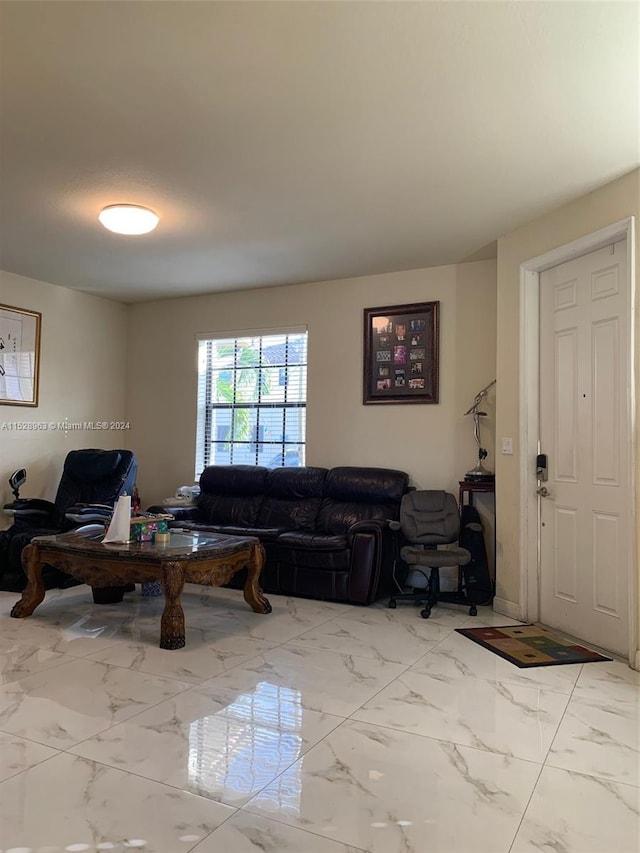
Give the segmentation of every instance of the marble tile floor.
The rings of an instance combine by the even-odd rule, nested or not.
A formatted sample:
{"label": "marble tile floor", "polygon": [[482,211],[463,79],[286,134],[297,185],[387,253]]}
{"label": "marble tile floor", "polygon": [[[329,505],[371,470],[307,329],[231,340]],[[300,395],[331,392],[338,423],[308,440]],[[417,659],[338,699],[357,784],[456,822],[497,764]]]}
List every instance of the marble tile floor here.
{"label": "marble tile floor", "polygon": [[474,620],[463,609],[439,606],[427,621],[411,603],[390,611],[381,603],[368,609],[271,595],[272,615],[252,614],[239,592],[187,586],[183,596],[188,646],[176,652],[158,649],[161,601],[130,593],[120,605],[94,606],[87,586],[49,593],[32,618],[14,621],[7,615],[17,596],[0,592],[0,853],[128,852],[161,853],[486,853],[636,853],[640,848],[640,676],[620,661],[520,670],[454,632],[456,626],[515,624],[485,607]]}

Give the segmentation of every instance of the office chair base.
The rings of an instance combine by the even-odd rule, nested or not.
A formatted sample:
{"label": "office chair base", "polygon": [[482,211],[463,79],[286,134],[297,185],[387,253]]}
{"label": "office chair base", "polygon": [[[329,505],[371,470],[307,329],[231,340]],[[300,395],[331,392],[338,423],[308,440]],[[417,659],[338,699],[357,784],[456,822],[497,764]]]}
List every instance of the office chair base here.
{"label": "office chair base", "polygon": [[399,593],[390,597],[388,604],[388,608],[396,610],[398,601],[412,601],[423,606],[419,614],[424,618],[429,618],[432,608],[436,606],[438,602],[437,598],[429,588],[415,589],[410,593]]}
{"label": "office chair base", "polygon": [[414,590],[410,593],[401,593],[391,596],[388,603],[389,609],[397,609],[397,601],[412,601],[423,604],[420,614],[422,618],[426,619],[430,617],[433,608],[440,602],[447,604],[452,604],[464,607],[468,607],[470,616],[477,616],[477,608],[475,603],[469,600],[463,590],[448,592],[441,592],[439,574],[438,569],[433,569],[429,581],[429,586],[424,589]]}
{"label": "office chair base", "polygon": [[438,600],[442,602],[457,605],[463,607],[469,607],[469,616],[477,616],[477,605],[468,599],[464,591],[456,591],[454,592],[446,592],[438,593]]}

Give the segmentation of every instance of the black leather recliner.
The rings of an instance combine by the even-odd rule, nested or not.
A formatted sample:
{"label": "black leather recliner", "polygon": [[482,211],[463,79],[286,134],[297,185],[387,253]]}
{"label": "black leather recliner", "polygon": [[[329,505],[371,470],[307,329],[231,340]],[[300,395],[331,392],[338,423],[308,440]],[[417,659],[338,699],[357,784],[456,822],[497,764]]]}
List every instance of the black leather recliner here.
{"label": "black leather recliner", "polygon": [[[72,451],[66,457],[62,475],[54,502],[38,499],[19,499],[4,507],[14,512],[14,524],[8,529],[0,532],[0,590],[20,592],[27,582],[21,562],[22,551],[35,536],[56,534],[70,530],[85,522],[97,520],[101,514],[106,521],[119,495],[132,493],[137,473],[137,464],[134,454],[128,450],[83,449]],[[54,568],[45,566],[43,573],[45,588],[65,586],[70,577]]]}

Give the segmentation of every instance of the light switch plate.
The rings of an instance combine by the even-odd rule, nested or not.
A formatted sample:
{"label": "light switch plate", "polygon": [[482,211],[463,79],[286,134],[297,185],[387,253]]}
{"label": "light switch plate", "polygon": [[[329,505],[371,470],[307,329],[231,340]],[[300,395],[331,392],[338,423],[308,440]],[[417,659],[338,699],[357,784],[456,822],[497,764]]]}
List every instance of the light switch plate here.
{"label": "light switch plate", "polygon": [[513,441],[511,437],[503,437],[502,442],[501,451],[503,455],[513,455]]}

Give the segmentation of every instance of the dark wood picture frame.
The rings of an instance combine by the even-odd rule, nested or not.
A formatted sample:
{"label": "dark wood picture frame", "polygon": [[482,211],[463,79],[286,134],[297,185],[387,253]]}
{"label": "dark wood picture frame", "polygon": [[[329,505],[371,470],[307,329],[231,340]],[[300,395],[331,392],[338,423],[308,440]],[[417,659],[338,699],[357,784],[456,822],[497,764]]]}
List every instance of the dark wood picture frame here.
{"label": "dark wood picture frame", "polygon": [[25,406],[38,406],[40,356],[40,343],[41,313],[6,305],[0,303],[0,405]]}
{"label": "dark wood picture frame", "polygon": [[364,404],[415,403],[439,403],[439,301],[428,302],[364,309]]}

